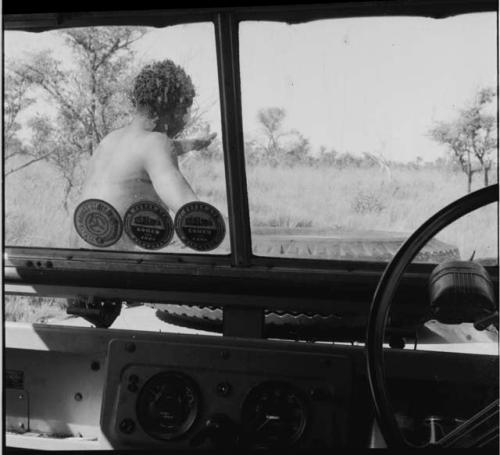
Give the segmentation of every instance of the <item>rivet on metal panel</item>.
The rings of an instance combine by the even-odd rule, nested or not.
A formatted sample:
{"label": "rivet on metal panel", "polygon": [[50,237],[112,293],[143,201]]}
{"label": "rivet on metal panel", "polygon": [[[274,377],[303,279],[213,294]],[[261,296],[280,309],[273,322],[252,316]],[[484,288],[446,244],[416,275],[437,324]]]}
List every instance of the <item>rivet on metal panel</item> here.
{"label": "rivet on metal panel", "polygon": [[131,353],[135,352],[136,348],[136,345],[134,343],[128,342],[130,343],[126,343],[125,347],[126,351]]}
{"label": "rivet on metal panel", "polygon": [[83,397],[81,393],[77,393],[74,395],[74,399],[77,401],[82,401]]}
{"label": "rivet on metal panel", "polygon": [[24,399],[24,395],[23,394],[19,394],[18,397],[19,400],[23,400]]}

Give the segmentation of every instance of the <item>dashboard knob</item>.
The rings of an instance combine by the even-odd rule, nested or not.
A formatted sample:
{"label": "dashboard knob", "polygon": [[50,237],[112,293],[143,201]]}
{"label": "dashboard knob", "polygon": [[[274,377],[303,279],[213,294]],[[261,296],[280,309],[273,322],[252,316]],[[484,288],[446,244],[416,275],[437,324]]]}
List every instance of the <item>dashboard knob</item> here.
{"label": "dashboard knob", "polygon": [[237,424],[224,414],[214,414],[206,420],[203,428],[191,439],[190,444],[193,448],[201,445],[208,441],[213,447],[233,447],[237,445],[238,441],[238,429]]}

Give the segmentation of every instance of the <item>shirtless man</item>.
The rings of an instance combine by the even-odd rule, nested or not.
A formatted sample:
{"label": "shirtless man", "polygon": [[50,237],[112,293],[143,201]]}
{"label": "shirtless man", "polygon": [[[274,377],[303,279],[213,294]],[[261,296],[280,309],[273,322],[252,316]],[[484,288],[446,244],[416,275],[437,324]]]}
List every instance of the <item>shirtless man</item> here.
{"label": "shirtless man", "polygon": [[[191,79],[183,69],[168,60],[145,66],[135,80],[132,98],[136,111],[130,124],[112,132],[105,137],[94,152],[87,171],[87,175],[80,201],[91,199],[101,199],[112,205],[119,213],[122,218],[129,207],[135,202],[144,200],[157,202],[171,211],[173,216],[183,204],[198,199],[179,169],[177,157],[191,150],[200,150],[208,146],[215,137],[215,133],[203,139],[179,140],[173,139],[184,127],[188,119],[195,92]],[[123,234],[121,238],[112,249],[135,249],[135,245]],[[80,239],[78,243],[80,247],[89,247],[84,241]]]}

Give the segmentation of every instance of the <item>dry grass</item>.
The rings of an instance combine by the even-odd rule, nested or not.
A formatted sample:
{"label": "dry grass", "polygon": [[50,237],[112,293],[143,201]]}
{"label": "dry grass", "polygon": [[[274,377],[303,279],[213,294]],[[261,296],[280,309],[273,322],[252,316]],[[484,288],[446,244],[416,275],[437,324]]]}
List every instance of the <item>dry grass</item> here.
{"label": "dry grass", "polygon": [[[430,169],[408,170],[393,170],[391,180],[376,169],[347,169],[299,167],[281,169],[262,166],[248,167],[247,177],[251,223],[253,227],[266,226],[297,228],[306,227],[354,230],[381,230],[411,233],[436,212],[456,199],[466,194],[466,183],[464,174]],[[458,221],[438,235],[439,239],[457,246],[463,258],[467,258],[476,250],[476,257],[496,257],[498,224],[496,205],[490,205],[471,214]],[[199,169],[191,170],[201,197],[213,197],[213,181],[218,182],[217,194],[221,205],[224,199],[223,184],[223,166],[211,168],[210,174],[204,175]],[[478,189],[483,185],[478,177],[472,190]]]}
{"label": "dry grass", "polygon": [[5,180],[5,245],[17,245],[49,247],[67,247],[69,243],[69,234],[73,216],[63,208],[64,181],[50,164],[43,162],[39,162],[17,173],[8,176]]}
{"label": "dry grass", "polygon": [[44,323],[53,318],[60,317],[65,315],[66,299],[30,297],[10,295],[5,295],[5,321],[36,323]]}
{"label": "dry grass", "polygon": [[[402,170],[394,169],[390,180],[376,169],[349,169],[297,167],[278,169],[259,165],[247,169],[251,226],[308,227],[335,229],[376,229],[411,233],[430,216],[447,204],[466,193],[465,176],[460,173],[445,172],[434,169]],[[71,202],[69,213],[63,209],[63,181],[51,166],[42,162],[6,179],[5,210],[5,226],[6,244],[49,247],[68,247],[72,217]],[[439,239],[457,246],[463,258],[467,258],[476,250],[476,257],[496,257],[498,227],[496,206],[491,205],[464,218],[438,235]],[[200,198],[216,206],[227,216],[227,204],[223,163],[191,159],[183,163],[183,171]],[[37,322],[59,315],[64,311],[62,303],[53,299],[40,300],[6,296],[6,320],[18,320]],[[482,186],[478,177],[474,189]]]}

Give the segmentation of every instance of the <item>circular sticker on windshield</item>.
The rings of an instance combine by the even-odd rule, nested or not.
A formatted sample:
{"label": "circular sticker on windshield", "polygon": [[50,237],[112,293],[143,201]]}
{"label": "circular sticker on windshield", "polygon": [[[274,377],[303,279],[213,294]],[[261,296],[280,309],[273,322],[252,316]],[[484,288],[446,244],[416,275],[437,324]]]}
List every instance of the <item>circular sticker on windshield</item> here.
{"label": "circular sticker on windshield", "polygon": [[91,199],[83,201],[79,204],[74,213],[74,224],[77,232],[83,240],[92,245],[98,247],[109,247],[119,240],[123,231],[123,225],[120,215],[114,207],[105,201],[97,199]]}
{"label": "circular sticker on windshield", "polygon": [[172,239],[174,230],[172,218],[166,209],[158,203],[149,201],[140,201],[132,205],[127,211],[124,216],[124,229],[129,238],[137,245],[143,248],[152,250],[162,248],[169,244]]}
{"label": "circular sticker on windshield", "polygon": [[175,217],[175,231],[183,243],[194,250],[201,251],[208,251],[214,249],[222,243],[226,231],[223,217],[217,209],[208,203],[197,201],[193,201],[182,206],[177,213]]}

